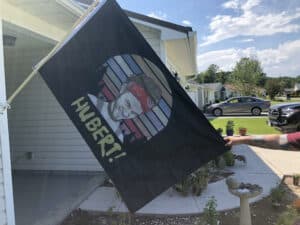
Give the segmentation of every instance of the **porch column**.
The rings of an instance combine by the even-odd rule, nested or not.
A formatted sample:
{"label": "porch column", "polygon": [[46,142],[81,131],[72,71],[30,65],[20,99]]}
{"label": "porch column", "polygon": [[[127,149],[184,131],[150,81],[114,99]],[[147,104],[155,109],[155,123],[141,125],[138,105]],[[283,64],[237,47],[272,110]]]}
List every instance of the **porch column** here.
{"label": "porch column", "polygon": [[[10,147],[9,144],[9,134],[8,127],[7,112],[5,109],[4,112],[0,113],[0,158],[2,166],[2,170],[0,169],[0,174],[1,172],[3,177],[4,195],[4,199],[0,199],[0,201],[4,201],[4,206],[6,217],[6,221],[8,225],[15,225],[14,201],[13,196],[12,176],[11,169]],[[4,62],[3,39],[3,31],[2,20],[0,17],[0,104],[5,104],[7,99],[6,98],[6,88],[5,77]],[[1,178],[0,180],[0,187],[1,185]]]}

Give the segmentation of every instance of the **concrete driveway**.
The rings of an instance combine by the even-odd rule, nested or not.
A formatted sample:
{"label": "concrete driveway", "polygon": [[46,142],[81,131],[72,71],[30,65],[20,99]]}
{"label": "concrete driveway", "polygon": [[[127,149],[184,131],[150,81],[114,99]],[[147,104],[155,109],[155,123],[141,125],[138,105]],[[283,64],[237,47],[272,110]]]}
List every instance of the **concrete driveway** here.
{"label": "concrete driveway", "polygon": [[261,159],[267,165],[273,170],[275,174],[282,178],[284,176],[282,175],[287,175],[300,174],[300,151],[293,151],[275,150],[267,149],[256,147],[250,146],[251,148]]}

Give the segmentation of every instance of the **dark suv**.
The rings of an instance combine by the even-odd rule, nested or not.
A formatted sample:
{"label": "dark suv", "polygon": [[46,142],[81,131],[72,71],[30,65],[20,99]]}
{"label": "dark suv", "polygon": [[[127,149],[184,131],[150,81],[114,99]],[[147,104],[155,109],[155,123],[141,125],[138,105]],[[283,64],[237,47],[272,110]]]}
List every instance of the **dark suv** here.
{"label": "dark suv", "polygon": [[299,131],[300,131],[300,102],[296,102],[294,103],[290,103],[275,105],[271,107],[270,107],[268,116],[269,118],[269,123],[271,126],[275,126],[279,128],[282,131],[286,133],[290,132]]}

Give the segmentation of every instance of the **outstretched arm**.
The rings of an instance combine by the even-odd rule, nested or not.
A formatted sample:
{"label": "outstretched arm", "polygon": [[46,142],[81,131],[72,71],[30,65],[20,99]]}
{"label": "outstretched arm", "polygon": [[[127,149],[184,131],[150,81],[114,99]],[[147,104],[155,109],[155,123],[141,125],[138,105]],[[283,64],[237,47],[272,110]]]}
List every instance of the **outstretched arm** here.
{"label": "outstretched arm", "polygon": [[276,149],[293,150],[292,146],[288,143],[288,139],[286,134],[278,135],[280,134],[273,134],[269,135],[264,135],[244,136],[233,136],[225,137],[224,139],[227,143],[226,142],[226,146],[231,146],[239,144],[246,144],[250,145],[265,148]]}

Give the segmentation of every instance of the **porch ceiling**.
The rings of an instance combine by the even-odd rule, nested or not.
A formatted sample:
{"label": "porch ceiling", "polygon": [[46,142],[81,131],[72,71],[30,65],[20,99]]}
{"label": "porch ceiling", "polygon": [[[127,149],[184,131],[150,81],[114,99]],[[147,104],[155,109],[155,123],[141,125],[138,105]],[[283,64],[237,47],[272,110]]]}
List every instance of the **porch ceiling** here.
{"label": "porch ceiling", "polygon": [[63,7],[58,3],[54,0],[1,0],[2,5],[0,15],[4,21],[17,25],[56,41],[58,41],[62,39],[66,33],[72,26],[74,24],[78,17]]}
{"label": "porch ceiling", "polygon": [[170,40],[165,41],[166,53],[170,66],[173,67],[180,76],[186,76],[193,75],[197,73],[196,54],[196,49],[197,45],[196,40],[196,36],[194,33],[190,33],[188,38],[186,37],[182,39]]}

